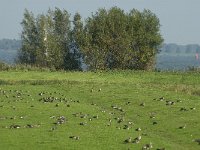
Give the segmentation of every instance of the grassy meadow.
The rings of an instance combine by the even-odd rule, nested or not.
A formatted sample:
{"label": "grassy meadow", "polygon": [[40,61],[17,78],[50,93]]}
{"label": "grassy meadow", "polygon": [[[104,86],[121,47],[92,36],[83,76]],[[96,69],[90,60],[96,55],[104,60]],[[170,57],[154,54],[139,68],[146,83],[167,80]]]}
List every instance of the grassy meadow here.
{"label": "grassy meadow", "polygon": [[2,71],[0,74],[0,149],[5,150],[38,150],[42,149],[77,150],[133,150],[148,149],[185,150],[196,150],[200,149],[200,145],[195,140],[200,139],[200,73],[145,72],[141,71],[85,72],[42,72],[30,71],[26,72],[18,71]]}

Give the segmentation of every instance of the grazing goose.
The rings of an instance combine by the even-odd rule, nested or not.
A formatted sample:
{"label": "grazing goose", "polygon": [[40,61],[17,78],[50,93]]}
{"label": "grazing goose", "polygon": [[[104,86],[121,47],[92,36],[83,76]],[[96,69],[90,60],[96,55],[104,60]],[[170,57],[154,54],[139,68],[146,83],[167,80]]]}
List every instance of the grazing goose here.
{"label": "grazing goose", "polygon": [[141,131],[141,128],[137,128],[134,130],[138,131]]}
{"label": "grazing goose", "polygon": [[55,126],[53,126],[50,131],[53,131],[57,129],[57,127]]}
{"label": "grazing goose", "polygon": [[80,125],[84,126],[88,123],[81,122]]}
{"label": "grazing goose", "polygon": [[71,136],[68,138],[76,139],[74,140],[79,140],[81,138],[78,136]]}
{"label": "grazing goose", "polygon": [[182,126],[180,126],[179,129],[185,129],[186,127],[186,125]]}
{"label": "grazing goose", "polygon": [[29,128],[33,128],[33,125],[29,124],[27,124],[26,127]]}
{"label": "grazing goose", "polygon": [[155,150],[165,150],[165,148],[158,148]]}
{"label": "grazing goose", "polygon": [[193,107],[189,109],[193,110],[197,110],[196,109],[195,107]]}
{"label": "grazing goose", "polygon": [[145,105],[145,103],[144,102],[139,105],[144,107]]}
{"label": "grazing goose", "polygon": [[162,101],[166,98],[163,97],[160,97],[159,100]]}
{"label": "grazing goose", "polygon": [[135,144],[139,143],[142,137],[140,135],[134,139],[133,143],[137,143]]}
{"label": "grazing goose", "polygon": [[188,110],[184,107],[180,108],[180,111],[186,111]]}
{"label": "grazing goose", "polygon": [[197,142],[200,146],[200,139],[195,139],[194,142]]}
{"label": "grazing goose", "polygon": [[10,129],[16,128],[14,129],[18,129],[22,126],[18,125],[12,125],[11,124]]}
{"label": "grazing goose", "polygon": [[132,142],[132,138],[130,136],[128,139],[124,140],[124,143],[131,143]]}
{"label": "grazing goose", "polygon": [[127,125],[124,125],[123,129],[125,129],[129,130],[131,128]]}
{"label": "grazing goose", "polygon": [[155,121],[154,120],[153,125],[159,124]]}
{"label": "grazing goose", "polygon": [[152,148],[153,148],[151,141],[149,144],[145,144],[142,148],[142,150],[148,150]]}

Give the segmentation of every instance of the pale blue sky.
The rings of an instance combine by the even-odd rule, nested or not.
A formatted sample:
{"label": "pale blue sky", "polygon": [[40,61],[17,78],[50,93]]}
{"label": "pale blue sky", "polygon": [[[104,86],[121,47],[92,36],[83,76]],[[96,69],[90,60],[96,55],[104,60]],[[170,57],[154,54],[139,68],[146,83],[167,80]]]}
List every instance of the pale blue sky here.
{"label": "pale blue sky", "polygon": [[165,39],[165,43],[175,43],[184,45],[187,44],[200,44],[200,0],[0,0],[0,39],[5,38],[12,38],[20,39],[21,27],[20,23],[23,18],[24,9],[26,8],[31,11],[36,15],[40,13],[45,13],[49,8],[53,8],[58,7],[66,10],[73,15],[77,11],[81,13],[84,18],[91,15],[91,12],[95,12],[99,8],[109,8],[113,6],[117,6],[123,9],[127,12],[133,8],[135,8],[139,10],[143,10],[144,8],[149,9],[153,12],[159,17],[161,25],[161,33]]}

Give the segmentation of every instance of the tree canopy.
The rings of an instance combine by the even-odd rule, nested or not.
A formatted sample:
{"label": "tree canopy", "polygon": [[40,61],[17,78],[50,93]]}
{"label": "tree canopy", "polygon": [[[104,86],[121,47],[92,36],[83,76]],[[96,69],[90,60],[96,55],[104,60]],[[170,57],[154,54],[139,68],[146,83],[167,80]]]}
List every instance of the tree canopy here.
{"label": "tree canopy", "polygon": [[[71,24],[70,17],[69,13],[65,10],[61,11],[58,7],[53,10],[49,9],[46,15],[40,14],[35,18],[33,14],[27,10],[25,10],[24,17],[22,23],[23,30],[21,35],[22,45],[21,49],[19,51],[19,62],[44,67],[49,67],[59,69],[81,69],[79,64],[80,59],[76,57],[74,51],[71,51],[70,46],[72,40],[71,37]],[[72,63],[75,64],[72,67]],[[71,59],[70,61],[69,63],[69,59]]]}
{"label": "tree canopy", "polygon": [[81,50],[84,55],[85,61],[91,69],[146,69],[144,70],[150,69],[154,66],[154,62],[155,56],[158,51],[160,45],[162,44],[163,40],[160,33],[160,28],[159,19],[151,11],[147,10],[141,12],[135,9],[132,10],[128,13],[126,13],[118,7],[114,7],[108,10],[104,9],[100,9],[94,14],[86,19],[85,25],[79,31],[79,35],[83,35],[76,39]]}
{"label": "tree canopy", "polygon": [[21,38],[22,42],[22,47],[19,52],[19,59],[21,63],[35,64],[41,66],[54,67],[58,69],[80,69],[81,63],[82,60],[91,70],[101,69],[99,70],[112,69],[137,69],[148,70],[154,67],[155,56],[159,48],[163,41],[160,31],[160,25],[159,20],[154,13],[149,10],[145,10],[141,12],[133,8],[130,12],[126,13],[121,9],[117,7],[113,7],[109,9],[99,9],[84,21],[82,19],[80,14],[76,13],[74,16],[73,21],[70,21],[70,14],[65,10],[61,10],[56,7],[54,11],[50,9],[45,16],[44,14],[39,15],[35,18],[33,14],[27,10],[25,10],[24,17],[22,24],[23,30]]}

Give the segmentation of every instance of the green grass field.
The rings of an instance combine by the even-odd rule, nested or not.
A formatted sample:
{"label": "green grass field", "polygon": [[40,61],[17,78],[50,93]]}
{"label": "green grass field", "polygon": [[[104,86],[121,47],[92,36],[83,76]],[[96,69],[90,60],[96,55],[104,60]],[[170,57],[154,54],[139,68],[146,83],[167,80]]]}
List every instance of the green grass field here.
{"label": "green grass field", "polygon": [[[22,72],[0,72],[0,150],[37,150],[41,149],[78,150],[129,150],[137,150],[144,149],[152,146],[154,150],[164,148],[168,150],[196,150],[200,149],[200,145],[193,140],[200,139],[200,73],[167,73],[134,71],[108,72],[32,72]],[[129,143],[124,141],[130,137]],[[136,138],[140,136],[142,140]]]}

